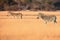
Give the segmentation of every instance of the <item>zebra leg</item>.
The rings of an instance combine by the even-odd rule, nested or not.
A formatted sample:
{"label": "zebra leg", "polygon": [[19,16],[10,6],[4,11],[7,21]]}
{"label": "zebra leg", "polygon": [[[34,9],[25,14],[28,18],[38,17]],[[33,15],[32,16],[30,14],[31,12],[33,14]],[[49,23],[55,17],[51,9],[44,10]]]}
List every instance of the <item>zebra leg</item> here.
{"label": "zebra leg", "polygon": [[57,23],[56,18],[55,16],[54,21],[54,23]]}
{"label": "zebra leg", "polygon": [[14,16],[14,20],[16,17],[17,16]]}
{"label": "zebra leg", "polygon": [[47,20],[45,20],[45,24],[47,24]]}
{"label": "zebra leg", "polygon": [[47,24],[47,21],[44,23]]}
{"label": "zebra leg", "polygon": [[55,21],[54,19],[54,23],[57,23],[56,19]]}
{"label": "zebra leg", "polygon": [[22,15],[20,16],[21,18],[22,20]]}
{"label": "zebra leg", "polygon": [[43,22],[46,24],[47,24],[47,22]]}

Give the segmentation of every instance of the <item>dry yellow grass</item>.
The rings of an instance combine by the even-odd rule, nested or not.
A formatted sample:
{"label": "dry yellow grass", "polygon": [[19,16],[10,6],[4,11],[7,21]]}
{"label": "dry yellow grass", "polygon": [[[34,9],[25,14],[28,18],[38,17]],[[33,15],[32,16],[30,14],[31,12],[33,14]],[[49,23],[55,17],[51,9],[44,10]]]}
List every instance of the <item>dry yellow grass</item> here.
{"label": "dry yellow grass", "polygon": [[[57,23],[55,24],[52,22],[48,22],[46,25],[42,19],[36,19],[36,17],[35,16],[31,17],[27,16],[29,17],[23,17],[23,19],[9,19],[14,17],[10,16],[8,17],[6,16],[0,16],[0,18],[9,18],[7,19],[0,19],[0,40],[60,40],[60,16],[57,16]],[[53,15],[52,14],[56,15],[60,15],[60,11],[53,11],[55,12],[49,11],[51,12],[45,11],[20,11],[21,13],[26,14],[38,14],[40,12],[41,13],[48,14],[51,15],[49,14]],[[1,10],[0,15],[7,15],[8,13],[8,11],[4,11],[2,12]],[[19,12],[18,10],[17,12]],[[32,19],[33,18],[35,19]]]}

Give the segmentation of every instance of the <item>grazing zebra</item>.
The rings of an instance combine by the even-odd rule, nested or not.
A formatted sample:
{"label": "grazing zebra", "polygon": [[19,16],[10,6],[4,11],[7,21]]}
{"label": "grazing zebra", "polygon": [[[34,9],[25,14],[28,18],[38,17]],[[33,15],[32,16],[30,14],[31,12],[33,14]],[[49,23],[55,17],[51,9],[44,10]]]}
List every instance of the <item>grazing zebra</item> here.
{"label": "grazing zebra", "polygon": [[15,15],[17,17],[21,17],[22,20],[22,13],[14,13],[10,11],[9,12],[9,13],[12,17],[13,15],[15,19]]}
{"label": "grazing zebra", "polygon": [[41,18],[45,21],[46,25],[48,21],[49,23],[49,21],[52,22],[52,20],[55,24],[56,22],[57,24],[56,17],[55,15],[46,15],[42,13],[39,13],[37,19]]}

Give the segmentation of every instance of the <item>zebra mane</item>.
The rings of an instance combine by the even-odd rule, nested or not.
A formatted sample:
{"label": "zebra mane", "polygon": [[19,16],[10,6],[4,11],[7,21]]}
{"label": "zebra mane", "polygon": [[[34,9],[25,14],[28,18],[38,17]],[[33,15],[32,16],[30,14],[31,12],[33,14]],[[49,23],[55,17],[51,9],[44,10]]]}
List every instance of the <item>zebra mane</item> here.
{"label": "zebra mane", "polygon": [[42,13],[40,13],[37,15],[44,16],[46,15]]}

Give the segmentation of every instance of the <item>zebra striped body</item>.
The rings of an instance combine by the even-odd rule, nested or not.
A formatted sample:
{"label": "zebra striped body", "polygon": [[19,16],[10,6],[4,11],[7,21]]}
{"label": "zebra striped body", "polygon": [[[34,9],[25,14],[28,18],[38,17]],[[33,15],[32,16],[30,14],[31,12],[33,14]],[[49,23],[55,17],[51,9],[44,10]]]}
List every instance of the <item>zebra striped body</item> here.
{"label": "zebra striped body", "polygon": [[17,17],[21,17],[22,20],[22,13],[15,13],[9,12],[9,13],[12,17],[13,15],[15,19],[15,15]]}
{"label": "zebra striped body", "polygon": [[53,21],[54,23],[58,22],[56,20],[56,16],[54,15],[45,15],[41,13],[39,13],[37,18],[39,18],[37,19],[41,18],[46,22],[44,23],[51,22]]}

